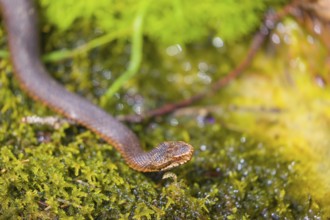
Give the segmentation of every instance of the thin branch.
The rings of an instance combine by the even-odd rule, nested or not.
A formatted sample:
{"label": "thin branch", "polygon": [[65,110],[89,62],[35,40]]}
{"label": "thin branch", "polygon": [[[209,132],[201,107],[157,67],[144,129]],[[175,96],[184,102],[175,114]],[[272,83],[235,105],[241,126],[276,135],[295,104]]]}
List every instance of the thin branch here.
{"label": "thin branch", "polygon": [[101,36],[90,41],[78,47],[71,50],[67,50],[67,49],[55,51],[49,53],[42,56],[42,60],[45,62],[55,62],[71,58],[80,54],[85,53],[95,48],[99,47],[112,41],[127,34],[130,30],[131,29],[123,29],[116,32],[114,32]]}

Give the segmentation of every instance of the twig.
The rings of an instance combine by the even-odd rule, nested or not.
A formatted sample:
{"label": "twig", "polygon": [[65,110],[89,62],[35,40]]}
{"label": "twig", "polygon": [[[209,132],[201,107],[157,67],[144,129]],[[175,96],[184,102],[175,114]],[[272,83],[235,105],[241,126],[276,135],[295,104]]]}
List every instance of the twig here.
{"label": "twig", "polygon": [[189,98],[179,101],[180,102],[166,104],[161,107],[147,112],[141,115],[129,115],[118,118],[123,121],[132,122],[138,122],[154,117],[171,113],[177,109],[185,107],[190,105],[196,102],[201,100],[207,96],[216,93],[218,90],[227,85],[234,79],[240,75],[251,63],[260,47],[261,47],[266,38],[269,34],[271,30],[279,20],[290,13],[294,9],[298,2],[294,1],[284,7],[276,13],[266,15],[264,22],[259,31],[255,35],[250,46],[246,56],[235,68],[224,77],[212,84],[211,89],[208,89]]}
{"label": "twig", "polygon": [[[78,47],[71,50],[60,50],[51,52],[42,56],[42,60],[45,62],[55,62],[71,58],[80,54],[85,53],[95,48],[108,43],[114,40],[127,34],[130,30],[131,29],[124,29],[116,32],[114,32],[101,36],[90,41]],[[0,56],[1,58],[1,54],[0,52]]]}
{"label": "twig", "polygon": [[53,127],[54,129],[58,129],[66,123],[73,124],[75,124],[75,122],[69,119],[61,118],[54,116],[41,117],[34,115],[32,116],[27,116],[21,119],[22,124],[23,123],[32,124],[47,125]]}
{"label": "twig", "polygon": [[[71,58],[81,54],[86,53],[91,50],[95,48],[99,47],[112,41],[121,37],[125,36],[131,31],[129,27],[124,29],[118,30],[119,31],[109,33],[105,35],[98,37],[89,41],[84,44],[70,50],[68,49],[63,49],[51,52],[42,56],[42,60],[45,62],[56,62]],[[0,50],[0,58],[8,58],[10,53],[6,50]]]}

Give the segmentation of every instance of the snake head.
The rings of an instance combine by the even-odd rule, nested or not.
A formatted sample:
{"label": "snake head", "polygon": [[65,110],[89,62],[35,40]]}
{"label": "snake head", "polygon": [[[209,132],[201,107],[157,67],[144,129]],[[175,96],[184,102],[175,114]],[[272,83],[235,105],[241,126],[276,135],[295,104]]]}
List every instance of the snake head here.
{"label": "snake head", "polygon": [[153,172],[169,170],[170,169],[185,163],[189,161],[192,157],[193,153],[193,147],[190,145],[182,141],[168,141],[162,143],[158,145],[158,147],[149,152],[150,156],[150,163],[145,167],[148,173],[149,172]]}

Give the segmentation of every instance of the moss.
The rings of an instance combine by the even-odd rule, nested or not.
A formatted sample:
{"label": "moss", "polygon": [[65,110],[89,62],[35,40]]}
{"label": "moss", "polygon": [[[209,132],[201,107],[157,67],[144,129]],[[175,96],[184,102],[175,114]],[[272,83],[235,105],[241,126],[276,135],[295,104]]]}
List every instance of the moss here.
{"label": "moss", "polygon": [[90,20],[93,20],[94,25],[103,33],[111,32],[132,26],[134,18],[139,14],[139,10],[146,4],[150,5],[146,11],[146,15],[144,29],[144,35],[159,44],[187,43],[200,40],[209,36],[211,30],[216,36],[220,36],[226,41],[231,41],[236,40],[249,33],[257,27],[263,14],[269,5],[277,6],[282,4],[285,1],[264,1],[260,0],[254,1],[222,1],[208,0],[203,2],[197,1],[177,0],[167,1],[162,0],[154,4],[148,3],[148,0],[138,1],[115,1],[103,0],[97,1],[87,0],[80,2],[73,1],[73,0],[60,1],[39,0],[41,5],[48,18],[49,22],[56,26],[60,31],[65,31],[71,28],[74,24],[82,29],[86,29],[86,24],[90,24]]}
{"label": "moss", "polygon": [[[2,108],[2,113],[12,112],[6,118],[2,118],[2,128],[10,127],[15,128],[14,137],[8,137],[7,131],[2,130],[0,158],[1,176],[0,180],[1,212],[4,217],[21,216],[25,218],[47,218],[76,216],[74,218],[102,218],[115,219],[119,218],[146,219],[179,217],[183,219],[226,218],[230,219],[263,217],[268,218],[275,216],[293,218],[300,216],[312,216],[320,214],[320,208],[313,202],[309,201],[308,195],[302,196],[301,200],[296,200],[294,193],[290,192],[291,188],[299,179],[294,161],[287,161],[279,154],[272,154],[272,149],[245,136],[228,131],[216,123],[203,123],[187,118],[170,118],[161,125],[146,126],[142,129],[137,125],[135,129],[140,130],[142,140],[147,138],[146,133],[150,135],[149,143],[165,137],[182,139],[191,138],[196,149],[194,160],[178,170],[179,182],[174,182],[170,180],[154,182],[149,178],[128,168],[117,153],[108,145],[99,140],[90,132],[65,126],[58,130],[48,130],[51,134],[51,142],[43,142],[37,132],[46,128],[21,123],[19,118],[31,113],[29,109],[17,108],[29,100],[23,94],[13,95],[13,88],[18,92],[16,83],[9,77],[2,77],[1,94],[8,93],[4,103],[12,103],[12,107]],[[191,136],[187,136],[186,131],[182,131],[183,127],[188,127]],[[40,108],[39,104],[29,103],[35,108]],[[71,140],[66,137],[74,134]]]}
{"label": "moss", "polygon": [[[275,150],[283,152],[287,158],[296,160],[299,164],[298,168],[302,176],[301,184],[306,186],[305,190],[311,194],[314,201],[324,205],[325,213],[329,213],[329,205],[330,201],[327,195],[330,190],[329,168],[330,164],[328,159],[330,155],[329,146],[330,141],[328,133],[330,116],[327,104],[329,97],[328,79],[324,75],[324,71],[329,71],[329,67],[326,62],[328,52],[318,37],[309,39],[304,30],[293,20],[287,19],[281,24],[285,31],[275,31],[274,35],[278,36],[281,42],[279,45],[271,44],[269,46],[274,54],[260,54],[256,60],[255,69],[225,91],[229,98],[223,101],[222,106],[225,110],[222,118],[228,127],[232,127],[239,131],[244,132],[250,135],[262,137],[274,145],[281,146]],[[290,37],[290,43],[284,43],[286,37]],[[228,104],[236,108],[228,110]]]}
{"label": "moss", "polygon": [[[171,219],[178,217],[183,219],[224,218],[255,218],[260,216],[264,218],[279,217],[295,218],[299,216],[312,216],[321,214],[319,207],[309,200],[308,195],[303,196],[302,200],[296,200],[291,188],[299,179],[294,161],[286,161],[279,153],[269,157],[271,149],[262,143],[258,143],[247,137],[227,131],[215,124],[205,124],[203,128],[203,139],[192,142],[197,146],[195,156],[192,162],[178,170],[179,178],[178,182],[167,180],[154,182],[147,177],[128,168],[117,153],[109,146],[100,142],[88,131],[77,134],[73,141],[63,145],[59,139],[63,135],[55,135],[50,143],[29,144],[24,146],[20,145],[15,149],[15,144],[2,147],[0,152],[1,182],[1,211],[4,217],[19,216],[35,218],[46,218],[75,216],[75,218],[108,218],[115,219],[119,218],[146,219],[162,218]],[[196,122],[189,122],[182,119],[178,121],[189,126],[192,135],[201,132]],[[171,125],[165,123],[163,129],[170,129]],[[172,128],[179,133],[180,127]],[[51,131],[57,134],[64,131]]]}

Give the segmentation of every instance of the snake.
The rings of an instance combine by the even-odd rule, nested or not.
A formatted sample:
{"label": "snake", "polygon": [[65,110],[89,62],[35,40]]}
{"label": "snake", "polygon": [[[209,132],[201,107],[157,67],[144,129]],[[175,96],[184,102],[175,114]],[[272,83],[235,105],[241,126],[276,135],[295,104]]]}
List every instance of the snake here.
{"label": "snake", "polygon": [[178,166],[187,162],[192,158],[193,152],[193,147],[188,143],[181,141],[164,141],[149,151],[143,150],[140,141],[134,132],[121,122],[96,105],[79,95],[68,91],[57,81],[51,77],[41,59],[39,40],[38,13],[34,0],[0,0],[0,8],[3,22],[7,35],[11,63],[13,67],[14,74],[18,81],[20,86],[33,100],[38,101],[47,106],[55,112],[85,127],[98,135],[117,150],[118,150],[128,165],[135,170],[142,172],[154,172],[165,171]]}

